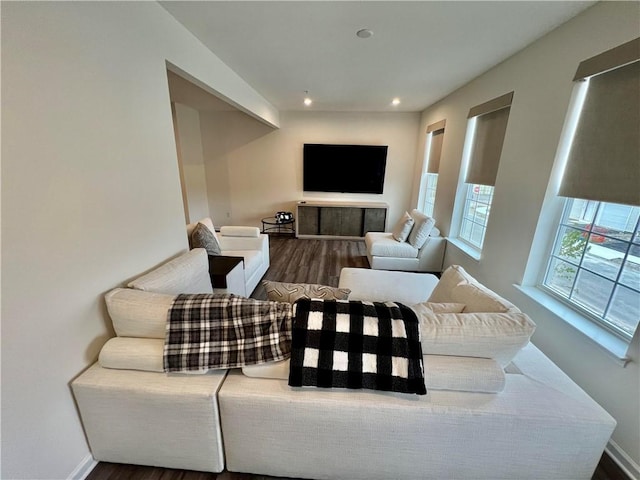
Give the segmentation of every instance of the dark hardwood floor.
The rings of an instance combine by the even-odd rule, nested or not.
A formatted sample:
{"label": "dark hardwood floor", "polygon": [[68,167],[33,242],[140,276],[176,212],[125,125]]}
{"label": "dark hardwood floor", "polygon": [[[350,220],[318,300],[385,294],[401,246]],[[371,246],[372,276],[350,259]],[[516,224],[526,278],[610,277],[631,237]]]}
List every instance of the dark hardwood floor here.
{"label": "dark hardwood floor", "polygon": [[[355,240],[308,240],[298,239],[288,236],[272,235],[270,239],[270,267],[263,279],[299,283],[315,283],[333,286],[337,286],[341,267],[357,267],[368,268],[368,264],[364,242]],[[261,480],[284,480],[266,476],[226,472],[219,474],[162,468],[100,462],[88,476],[86,480]],[[605,452],[591,480],[630,480]],[[252,294],[253,298],[266,299],[266,293],[260,284]]]}

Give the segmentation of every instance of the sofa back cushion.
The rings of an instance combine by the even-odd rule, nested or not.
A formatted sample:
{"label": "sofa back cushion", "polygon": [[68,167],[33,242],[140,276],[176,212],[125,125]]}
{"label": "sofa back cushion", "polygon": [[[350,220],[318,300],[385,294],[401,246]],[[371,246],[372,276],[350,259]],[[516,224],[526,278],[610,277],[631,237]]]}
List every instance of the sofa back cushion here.
{"label": "sofa back cushion", "polygon": [[392,231],[392,235],[395,240],[399,242],[405,242],[409,235],[415,222],[414,220],[408,212],[405,212],[401,218],[397,222]]}
{"label": "sofa back cushion", "polygon": [[164,339],[168,312],[175,298],[175,295],[149,292],[126,288],[117,288],[105,294],[105,300],[108,312],[111,318],[116,334],[121,337],[132,337]]}
{"label": "sofa back cushion", "polygon": [[151,292],[170,294],[191,293],[213,293],[209,272],[208,256],[206,250],[202,248],[198,248],[189,251],[166,263],[148,273],[137,278],[127,285],[131,288]]}
{"label": "sofa back cushion", "polygon": [[411,306],[420,321],[423,354],[489,358],[494,359],[504,368],[513,358],[529,341],[531,336],[535,330],[535,323],[525,314],[520,312],[500,313],[435,313],[426,302]]}
{"label": "sofa back cushion", "polygon": [[435,220],[432,218],[425,215],[414,208],[411,213],[411,217],[415,220],[407,241],[415,248],[420,249],[426,242],[435,224]]}
{"label": "sofa back cushion", "polygon": [[460,303],[465,304],[464,313],[485,312],[495,312],[499,313],[510,312],[521,312],[516,306],[483,285],[465,271],[464,268],[458,265],[453,265],[445,270],[429,298],[429,302],[442,303]]}

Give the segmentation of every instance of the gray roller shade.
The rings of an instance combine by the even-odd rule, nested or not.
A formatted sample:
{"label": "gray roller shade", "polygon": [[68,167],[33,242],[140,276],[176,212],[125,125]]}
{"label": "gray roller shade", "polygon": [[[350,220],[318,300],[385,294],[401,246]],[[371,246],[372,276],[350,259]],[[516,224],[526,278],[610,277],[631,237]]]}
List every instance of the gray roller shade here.
{"label": "gray roller shade", "polygon": [[[567,197],[633,205],[640,205],[640,60],[640,38],[580,63],[576,77],[581,82],[584,74],[591,74],[584,103],[569,152],[559,195]],[[625,64],[614,67],[615,61]]]}
{"label": "gray roller shade", "polygon": [[505,136],[510,110],[511,101],[513,97],[513,92],[472,108],[469,113],[469,118],[476,116],[476,126],[465,183],[494,186]]}

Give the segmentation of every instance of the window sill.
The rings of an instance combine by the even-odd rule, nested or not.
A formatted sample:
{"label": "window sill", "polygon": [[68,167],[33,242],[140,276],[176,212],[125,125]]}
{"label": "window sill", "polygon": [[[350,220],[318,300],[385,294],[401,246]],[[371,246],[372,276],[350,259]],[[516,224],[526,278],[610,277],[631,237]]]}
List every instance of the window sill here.
{"label": "window sill", "polygon": [[461,240],[457,238],[451,238],[447,237],[447,241],[454,245],[454,246],[473,259],[480,262],[482,252]]}
{"label": "window sill", "polygon": [[624,367],[631,359],[627,355],[629,347],[629,343],[604,329],[558,300],[547,294],[539,288],[531,286],[524,286],[515,284],[513,286],[547,310],[560,318],[590,339],[598,346],[611,356],[618,364]]}

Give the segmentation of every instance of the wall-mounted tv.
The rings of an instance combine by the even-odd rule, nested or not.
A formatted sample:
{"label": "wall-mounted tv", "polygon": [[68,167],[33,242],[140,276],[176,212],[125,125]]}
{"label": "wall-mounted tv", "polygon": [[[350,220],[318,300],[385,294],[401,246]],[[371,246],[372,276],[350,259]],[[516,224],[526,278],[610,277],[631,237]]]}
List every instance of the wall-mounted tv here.
{"label": "wall-mounted tv", "polygon": [[367,145],[304,144],[303,159],[303,190],[313,192],[335,192],[383,194],[387,152],[388,146]]}

